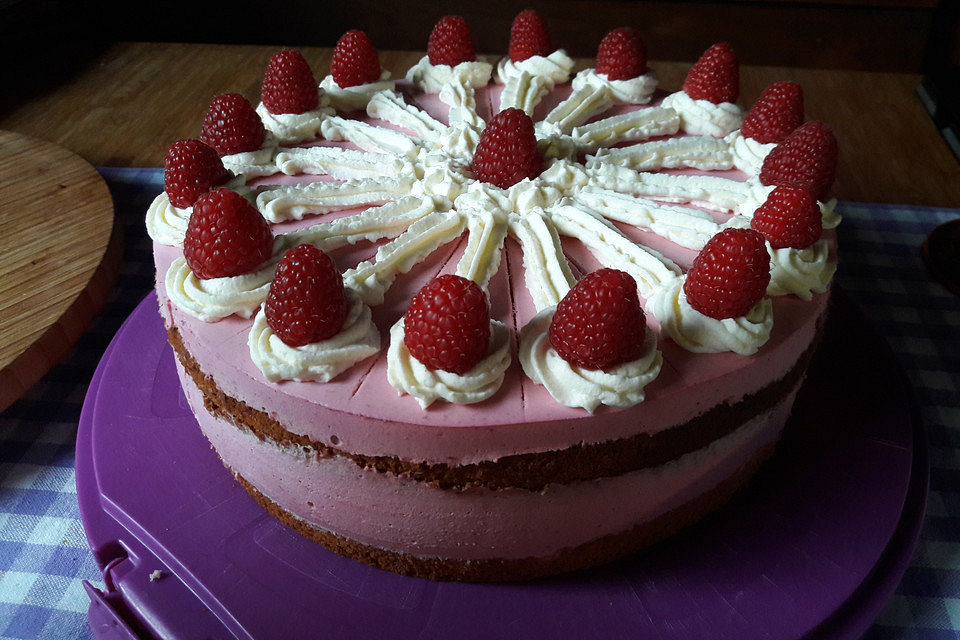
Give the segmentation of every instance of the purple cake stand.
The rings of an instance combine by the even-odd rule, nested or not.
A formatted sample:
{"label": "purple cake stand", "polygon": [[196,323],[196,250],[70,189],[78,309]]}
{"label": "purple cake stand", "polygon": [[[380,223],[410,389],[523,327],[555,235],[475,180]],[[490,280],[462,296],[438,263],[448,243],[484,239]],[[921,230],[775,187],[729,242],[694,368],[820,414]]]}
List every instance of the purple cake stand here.
{"label": "purple cake stand", "polygon": [[856,638],[865,631],[902,577],[917,541],[926,498],[928,470],[925,439],[918,430],[905,376],[858,310],[838,290],[827,330],[776,457],[733,502],[695,527],[638,556],[602,568],[533,583],[481,585],[435,582],[396,575],[336,555],[286,529],[258,506],[226,471],[200,432],[182,394],[153,294],[146,298],[125,323],[103,357],[85,400],[77,441],[77,488],[87,537],[107,584],[103,593],[88,584],[90,625],[96,638],[383,638],[641,638]]}

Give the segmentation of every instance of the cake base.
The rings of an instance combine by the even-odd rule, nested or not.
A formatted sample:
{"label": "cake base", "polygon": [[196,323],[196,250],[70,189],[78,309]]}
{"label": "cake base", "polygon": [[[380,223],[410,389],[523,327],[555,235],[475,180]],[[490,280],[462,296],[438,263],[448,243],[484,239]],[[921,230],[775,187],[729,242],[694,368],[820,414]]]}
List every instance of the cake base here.
{"label": "cake base", "polygon": [[[97,638],[131,638],[132,629],[159,637],[260,638],[305,637],[322,627],[335,638],[482,637],[562,634],[585,638],[654,637],[673,639],[736,637],[792,638],[812,632],[819,638],[858,638],[892,592],[910,559],[922,518],[927,471],[923,439],[915,441],[904,378],[885,345],[869,330],[869,323],[839,293],[825,335],[776,456],[728,506],[650,551],[602,568],[518,586],[441,583],[399,576],[335,555],[282,526],[243,491],[211,451],[181,393],[173,355],[151,294],[137,309],[109,347],[88,392],[77,440],[77,487],[87,536],[108,587],[103,593],[91,588],[91,629]],[[159,568],[164,576],[153,582],[147,577]]]}
{"label": "cake base", "polygon": [[261,506],[275,518],[301,535],[343,556],[395,573],[434,580],[466,582],[500,582],[521,581],[564,573],[593,566],[633,554],[654,544],[693,524],[728,501],[753,475],[764,461],[771,457],[776,443],[766,446],[751,460],[714,488],[681,506],[623,533],[604,537],[562,552],[555,557],[512,560],[486,560],[462,561],[427,558],[386,550],[344,538],[310,525],[290,514],[261,493],[243,477],[234,472],[234,477]]}

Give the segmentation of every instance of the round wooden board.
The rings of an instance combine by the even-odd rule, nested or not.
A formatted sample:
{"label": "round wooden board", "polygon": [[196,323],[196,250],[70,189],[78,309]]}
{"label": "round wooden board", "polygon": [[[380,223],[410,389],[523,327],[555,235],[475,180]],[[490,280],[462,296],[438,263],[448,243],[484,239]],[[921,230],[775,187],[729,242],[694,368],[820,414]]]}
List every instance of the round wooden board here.
{"label": "round wooden board", "polygon": [[8,131],[0,131],[0,411],[9,406],[37,381],[65,354],[103,305],[115,281],[120,262],[120,239],[114,223],[113,202],[106,184],[93,167],[78,156],[54,144]]}

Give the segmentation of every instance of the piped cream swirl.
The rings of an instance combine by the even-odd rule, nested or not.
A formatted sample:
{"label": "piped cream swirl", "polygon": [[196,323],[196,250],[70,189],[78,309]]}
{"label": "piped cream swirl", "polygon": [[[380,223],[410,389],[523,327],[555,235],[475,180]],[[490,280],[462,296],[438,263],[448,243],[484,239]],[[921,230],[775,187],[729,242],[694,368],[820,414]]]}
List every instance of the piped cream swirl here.
{"label": "piped cream swirl", "polygon": [[534,108],[555,85],[565,82],[569,77],[575,62],[562,50],[557,50],[546,56],[535,55],[516,63],[508,56],[501,59],[497,66],[495,78],[504,85],[500,103],[500,111],[509,108],[520,108],[532,117]]}
{"label": "piped cream swirl", "polygon": [[380,335],[372,321],[370,308],[348,291],[352,304],[342,330],[329,339],[294,347],[285,344],[270,328],[262,305],[255,318],[248,337],[248,344],[251,358],[269,382],[283,380],[327,382],[356,363],[378,352],[380,348]]}
{"label": "piped cream swirl", "polygon": [[765,158],[777,145],[776,143],[761,143],[754,139],[742,135],[741,131],[738,129],[725,137],[724,140],[729,144],[734,166],[738,169],[750,175],[759,175]]}
{"label": "piped cream swirl", "polygon": [[294,113],[272,114],[261,101],[256,108],[256,112],[260,116],[265,128],[273,135],[280,144],[293,144],[318,138],[324,117],[333,114],[333,109],[322,107],[302,113]]}
{"label": "piped cream swirl", "polygon": [[215,322],[234,314],[249,319],[266,298],[271,281],[282,253],[283,241],[281,237],[274,240],[274,256],[255,271],[237,276],[206,279],[197,277],[183,257],[176,258],[171,264],[166,275],[165,284],[168,297],[179,309],[204,322]]}
{"label": "piped cream swirl", "polygon": [[825,240],[820,240],[809,247],[802,249],[785,248],[781,249],[773,249],[767,243],[767,250],[771,257],[771,279],[766,291],[768,296],[794,294],[804,300],[811,300],[814,293],[822,293],[826,290],[836,270],[836,264],[828,262],[829,246]]}
{"label": "piped cream swirl", "polygon": [[182,246],[184,241],[189,221],[193,208],[189,207],[181,209],[173,205],[164,191],[155,197],[148,209],[146,217],[146,225],[148,234],[153,241],[162,244],[172,246]]}
{"label": "piped cream swirl", "polygon": [[342,112],[365,110],[368,104],[374,95],[382,91],[391,91],[395,89],[395,80],[391,80],[389,71],[383,69],[380,79],[374,82],[343,88],[339,86],[331,75],[324,77],[320,84],[326,102],[337,111]]}
{"label": "piped cream swirl", "polygon": [[743,119],[743,109],[735,104],[727,102],[716,104],[706,100],[694,100],[683,91],[679,91],[664,98],[661,106],[674,109],[679,115],[681,119],[681,127],[686,133],[694,135],[710,135],[716,137],[724,137],[740,127]]}
{"label": "piped cream swirl", "polygon": [[651,69],[638,77],[622,80],[610,80],[606,74],[596,72],[592,67],[578,73],[572,83],[573,90],[578,91],[588,86],[598,90],[602,88],[609,92],[616,102],[636,104],[644,104],[649,102],[658,85],[658,75]]}
{"label": "piped cream swirl", "polygon": [[492,396],[501,386],[506,371],[510,364],[510,333],[505,325],[495,320],[490,321],[490,345],[487,356],[467,373],[462,374],[430,369],[409,353],[404,341],[403,317],[390,329],[390,344],[387,356],[387,377],[391,385],[401,393],[415,397],[424,409],[439,398],[455,404],[469,404],[482,401]]}
{"label": "piped cream swirl", "polygon": [[479,61],[467,61],[453,66],[441,64],[437,65],[431,64],[428,56],[423,56],[420,61],[409,69],[406,78],[428,93],[434,94],[439,93],[443,86],[455,82],[472,87],[481,87],[487,84],[491,77],[493,68],[490,63]]}
{"label": "piped cream swirl", "polygon": [[268,129],[263,145],[256,150],[221,156],[221,161],[226,169],[236,175],[247,179],[275,174],[278,170],[275,158],[279,149],[279,143],[276,136]]}
{"label": "piped cream swirl", "polygon": [[647,309],[654,314],[661,326],[661,332],[688,351],[699,353],[717,353],[730,351],[743,355],[753,355],[769,338],[773,323],[773,310],[770,298],[764,298],[744,316],[720,320],[704,315],[690,305],[683,290],[684,278],[679,278],[658,289],[647,303]]}
{"label": "piped cream swirl", "polygon": [[647,330],[642,356],[636,360],[619,365],[608,371],[590,370],[570,364],[559,355],[549,342],[549,327],[557,307],[551,306],[537,313],[521,331],[519,356],[524,372],[535,382],[544,386],[557,401],[566,406],[583,408],[592,413],[601,404],[619,407],[635,406],[646,398],[644,388],[658,376],[662,365],[662,356],[657,347],[656,337],[653,331]]}

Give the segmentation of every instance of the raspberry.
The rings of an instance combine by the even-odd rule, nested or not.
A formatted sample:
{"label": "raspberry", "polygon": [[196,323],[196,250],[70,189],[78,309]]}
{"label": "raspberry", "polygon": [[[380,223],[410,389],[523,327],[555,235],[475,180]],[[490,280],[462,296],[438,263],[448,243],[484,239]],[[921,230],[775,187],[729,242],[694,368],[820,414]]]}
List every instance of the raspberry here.
{"label": "raspberry", "polygon": [[701,250],[687,274],[683,289],[690,305],[700,313],[716,319],[732,318],[746,315],[763,297],[770,278],[770,258],[762,235],[751,229],[727,229],[715,235]]}
{"label": "raspberry", "polygon": [[683,91],[691,98],[697,100],[702,99],[718,104],[725,102],[735,103],[739,96],[739,69],[737,60],[733,50],[727,43],[719,43],[711,46],[690,69],[683,86]]}
{"label": "raspberry", "polygon": [[428,43],[428,56],[431,64],[455,66],[461,62],[474,61],[476,58],[470,29],[462,16],[447,15],[438,21],[431,32]]}
{"label": "raspberry", "polygon": [[184,242],[184,256],[190,268],[199,279],[206,279],[241,275],[253,271],[272,256],[273,239],[271,230],[257,209],[235,192],[224,187],[201,195],[194,203]]}
{"label": "raspberry", "polygon": [[515,62],[520,62],[534,56],[548,56],[553,50],[545,25],[535,10],[525,10],[518,14],[513,21],[510,34],[509,55],[510,59]]}
{"label": "raspberry", "polygon": [[482,133],[476,149],[471,168],[476,178],[505,189],[519,182],[525,178],[534,178],[543,171],[543,159],[537,147],[533,121],[521,109],[509,108],[501,112],[491,120]]}
{"label": "raspberry", "polygon": [[260,149],[265,139],[265,129],[259,116],[246,98],[237,92],[219,95],[211,102],[204,119],[200,139],[213,148],[222,156]]}
{"label": "raspberry", "polygon": [[447,274],[439,276],[426,285],[414,296],[404,317],[404,343],[411,354],[428,368],[463,374],[475,367],[486,355],[489,349],[490,331],[489,313],[485,294],[475,282],[459,276]]}
{"label": "raspberry", "polygon": [[216,151],[198,139],[184,139],[176,142],[170,147],[164,159],[164,190],[174,206],[182,209],[192,206],[198,197],[212,188],[228,181],[232,176],[225,168]]}
{"label": "raspberry", "polygon": [[646,329],[645,316],[639,301],[636,282],[630,275],[622,271],[604,268],[591,273],[579,280],[559,303],[549,329],[550,344],[564,360],[576,366],[593,370],[609,370],[623,363],[638,359],[642,355]]}
{"label": "raspberry", "polygon": [[599,45],[596,60],[596,72],[605,75],[610,80],[625,80],[637,77],[645,73],[647,69],[647,55],[645,45],[634,29],[622,26],[607,33]]}
{"label": "raspberry", "polygon": [[299,114],[316,109],[319,101],[319,93],[317,84],[309,65],[302,55],[297,50],[287,49],[275,53],[271,58],[266,69],[260,98],[268,111],[274,114]]}
{"label": "raspberry", "polygon": [[309,244],[302,244],[284,253],[273,278],[265,304],[265,313],[267,322],[272,331],[287,345],[295,347],[328,339],[340,332],[350,310],[350,304],[344,288],[342,277],[329,257],[319,249]]}
{"label": "raspberry", "polygon": [[783,185],[788,184],[807,188],[820,200],[824,200],[828,194],[835,177],[838,155],[837,142],[829,127],[819,121],[810,121],[797,128],[769,153],[763,163],[760,175],[761,182],[766,185]]}
{"label": "raspberry", "polygon": [[368,36],[361,30],[350,30],[343,34],[337,43],[333,53],[331,64],[331,74],[338,86],[344,88],[366,84],[378,81],[382,73],[377,50]]}
{"label": "raspberry", "polygon": [[804,116],[803,95],[801,86],[794,82],[780,81],[769,85],[753,105],[745,117],[741,127],[742,134],[761,143],[780,143],[793,131],[803,123]]}
{"label": "raspberry", "polygon": [[822,233],[822,213],[815,197],[807,189],[790,185],[783,185],[774,189],[763,204],[757,209],[751,221],[751,228],[761,233],[774,249],[789,248],[802,249],[811,245],[819,239]]}

